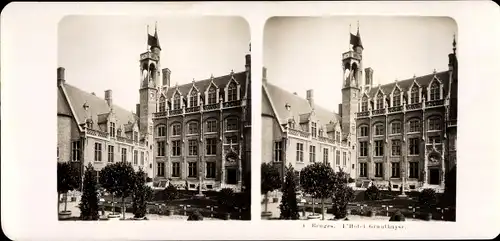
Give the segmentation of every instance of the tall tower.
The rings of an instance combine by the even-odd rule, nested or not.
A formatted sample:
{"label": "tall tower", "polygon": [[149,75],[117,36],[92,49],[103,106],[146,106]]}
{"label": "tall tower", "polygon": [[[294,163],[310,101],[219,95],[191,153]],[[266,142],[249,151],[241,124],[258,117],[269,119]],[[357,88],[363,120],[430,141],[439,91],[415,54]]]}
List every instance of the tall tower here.
{"label": "tall tower", "polygon": [[362,54],[363,48],[359,31],[359,22],[358,27],[357,35],[350,34],[350,48],[348,52],[343,53],[342,57],[343,75],[342,98],[342,108],[341,112],[342,122],[342,132],[350,135],[350,140],[354,141],[356,136],[355,119],[355,115],[358,110],[358,105],[360,97],[360,88],[362,84]]}
{"label": "tall tower", "polygon": [[137,114],[139,115],[139,128],[140,132],[146,135],[145,138],[149,145],[152,145],[153,139],[153,113],[156,112],[156,106],[158,90],[157,89],[160,77],[160,55],[161,49],[158,37],[157,28],[155,25],[155,31],[154,36],[150,35],[148,30],[148,50],[140,55],[140,62],[141,78],[139,91],[140,97],[139,109]]}

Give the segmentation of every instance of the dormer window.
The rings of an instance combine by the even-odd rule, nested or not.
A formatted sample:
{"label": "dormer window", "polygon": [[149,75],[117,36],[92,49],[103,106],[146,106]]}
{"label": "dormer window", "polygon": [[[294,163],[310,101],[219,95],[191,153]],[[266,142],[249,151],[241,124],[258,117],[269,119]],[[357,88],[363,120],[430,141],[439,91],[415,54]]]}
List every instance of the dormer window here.
{"label": "dormer window", "polygon": [[160,98],[159,107],[159,112],[165,112],[165,100],[163,96]]}
{"label": "dormer window", "polygon": [[368,99],[365,95],[362,100],[361,111],[364,112],[368,111]]}
{"label": "dormer window", "polygon": [[198,92],[194,89],[193,89],[190,94],[190,106],[193,107],[198,106]]}
{"label": "dormer window", "polygon": [[114,122],[110,122],[110,126],[109,129],[110,135],[111,137],[115,137],[116,136],[115,133],[115,124]]}
{"label": "dormer window", "polygon": [[138,132],[136,131],[134,131],[133,138],[135,142],[138,142],[138,138],[139,140],[138,136]]}
{"label": "dormer window", "polygon": [[401,93],[399,89],[397,88],[396,88],[393,93],[393,105],[394,107],[402,105],[401,104]]}
{"label": "dormer window", "polygon": [[312,137],[315,137],[313,138],[317,137],[317,124],[315,122],[311,122],[311,131]]}
{"label": "dormer window", "polygon": [[121,134],[122,130],[120,129],[118,129],[117,132],[117,136],[121,136]]}
{"label": "dormer window", "polygon": [[176,95],[175,93],[173,105],[173,109],[176,110],[180,109],[180,95],[177,93]]}
{"label": "dormer window", "polygon": [[340,135],[340,131],[335,131],[335,136],[336,142],[340,142],[340,138],[341,140]]}
{"label": "dormer window", "polygon": [[436,100],[440,99],[440,90],[439,83],[436,81],[434,81],[431,86],[430,89],[430,100]]}
{"label": "dormer window", "polygon": [[209,89],[208,94],[208,104],[213,104],[217,103],[216,100],[216,88],[213,86]]}
{"label": "dormer window", "polygon": [[383,95],[384,94],[380,93],[377,95],[376,104],[376,108],[379,109],[383,109],[384,107],[383,99]]}
{"label": "dormer window", "polygon": [[233,82],[229,85],[228,90],[228,101],[233,101],[237,100],[237,87],[235,83]]}
{"label": "dormer window", "polygon": [[411,98],[410,99],[412,104],[419,103],[419,91],[418,87],[414,85],[411,90],[411,95],[410,93]]}

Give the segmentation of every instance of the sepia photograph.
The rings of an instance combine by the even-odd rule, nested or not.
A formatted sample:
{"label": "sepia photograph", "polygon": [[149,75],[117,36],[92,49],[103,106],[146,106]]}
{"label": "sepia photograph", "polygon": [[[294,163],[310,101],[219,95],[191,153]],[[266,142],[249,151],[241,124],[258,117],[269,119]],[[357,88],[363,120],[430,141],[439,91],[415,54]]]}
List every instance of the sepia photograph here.
{"label": "sepia photograph", "polygon": [[237,220],[250,220],[251,126],[251,82],[250,29],[245,19],[238,17],[156,17],[72,15],[60,20],[58,31],[57,106],[57,182],[59,220]]}
{"label": "sepia photograph", "polygon": [[459,39],[455,20],[446,17],[339,16],[335,17],[273,17],[268,20],[264,28],[262,86],[261,218],[267,220],[340,220],[363,221],[456,221],[456,170],[458,57],[457,52]]}

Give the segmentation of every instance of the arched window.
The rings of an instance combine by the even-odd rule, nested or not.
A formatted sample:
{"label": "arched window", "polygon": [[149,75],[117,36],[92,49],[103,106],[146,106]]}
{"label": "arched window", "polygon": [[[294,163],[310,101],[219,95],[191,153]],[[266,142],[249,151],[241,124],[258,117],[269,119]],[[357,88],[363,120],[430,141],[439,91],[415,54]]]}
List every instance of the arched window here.
{"label": "arched window", "polygon": [[166,135],[166,127],[163,125],[161,125],[157,127],[157,136],[160,137],[165,137]]}
{"label": "arched window", "polygon": [[190,107],[193,107],[198,106],[198,93],[196,89],[192,89],[191,93],[190,94]]}
{"label": "arched window", "polygon": [[438,81],[434,81],[431,86],[430,89],[430,100],[436,100],[440,99],[440,88],[438,83],[436,82]]}
{"label": "arched window", "polygon": [[237,87],[235,83],[233,82],[229,85],[228,90],[228,101],[233,101],[237,100]]}
{"label": "arched window", "polygon": [[204,132],[209,133],[213,133],[217,132],[218,129],[217,124],[217,120],[215,119],[210,119],[206,121],[206,131]]}
{"label": "arched window", "polygon": [[430,117],[428,121],[428,130],[430,131],[437,130],[441,130],[442,126],[441,123],[441,119],[438,117]]}
{"label": "arched window", "polygon": [[208,92],[208,104],[215,104],[216,102],[216,88],[213,86],[211,86]]}
{"label": "arched window", "polygon": [[362,102],[361,111],[364,112],[368,111],[368,99],[365,95],[362,100]]}
{"label": "arched window", "polygon": [[384,107],[383,98],[383,94],[379,92],[378,96],[377,94],[376,105],[377,109],[383,109]]}
{"label": "arched window", "polygon": [[401,132],[401,122],[397,121],[395,121],[391,123],[391,134],[400,134]]}
{"label": "arched window", "polygon": [[399,89],[397,88],[396,88],[393,93],[393,105],[391,106],[397,107],[395,106],[400,106],[401,104],[401,93]]}
{"label": "arched window", "polygon": [[235,117],[231,117],[226,119],[226,131],[233,131],[238,130],[238,119]]}
{"label": "arched window", "polygon": [[411,90],[411,94],[410,94],[411,96],[410,101],[411,99],[411,104],[419,103],[420,102],[419,97],[419,88],[415,85],[414,85]]}
{"label": "arched window", "polygon": [[187,133],[190,134],[198,134],[199,130],[198,126],[198,122],[194,121],[187,123]]}
{"label": "arched window", "polygon": [[375,136],[384,135],[384,125],[382,124],[376,124],[375,127],[375,132],[374,134]]}
{"label": "arched window", "polygon": [[409,132],[420,132],[421,127],[420,126],[420,120],[417,119],[413,119],[409,121]]}
{"label": "arched window", "polygon": [[361,137],[365,137],[368,136],[368,130],[369,130],[368,126],[364,125],[366,126],[361,126],[360,129],[360,135]]}
{"label": "arched window", "polygon": [[175,110],[181,109],[180,108],[180,94],[178,93],[176,93],[174,97],[173,108]]}
{"label": "arched window", "polygon": [[181,124],[179,123],[174,123],[176,124],[172,124],[172,136],[180,136],[181,134]]}

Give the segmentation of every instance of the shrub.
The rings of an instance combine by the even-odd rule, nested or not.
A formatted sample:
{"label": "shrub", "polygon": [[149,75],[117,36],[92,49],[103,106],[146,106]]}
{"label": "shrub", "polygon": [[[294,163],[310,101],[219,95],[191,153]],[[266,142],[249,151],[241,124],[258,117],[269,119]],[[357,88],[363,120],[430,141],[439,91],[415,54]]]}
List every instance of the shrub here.
{"label": "shrub", "polygon": [[368,187],[364,193],[364,196],[365,200],[379,200],[380,198],[380,192],[376,185],[370,185],[372,186]]}
{"label": "shrub", "polygon": [[392,215],[389,221],[405,221],[405,217],[399,210],[393,215]]}
{"label": "shrub", "polygon": [[234,204],[235,198],[234,190],[230,188],[224,188],[220,190],[218,202],[220,206],[228,213],[231,212],[232,209]]}
{"label": "shrub", "polygon": [[187,220],[190,221],[201,221],[203,220],[203,216],[200,212],[196,210],[196,211],[193,212],[189,215]]}
{"label": "shrub", "polygon": [[161,191],[161,198],[168,204],[172,202],[174,200],[178,198],[179,194],[179,192],[177,188],[171,184],[169,184],[169,186],[165,188],[165,189]]}
{"label": "shrub", "polygon": [[146,177],[146,181],[147,183],[152,182],[152,178],[148,177]]}
{"label": "shrub", "polygon": [[98,210],[98,206],[97,189],[96,188],[97,178],[93,167],[90,162],[86,168],[84,175],[83,188],[82,198],[79,205],[80,211],[80,218],[83,220],[98,220],[99,218]]}
{"label": "shrub", "polygon": [[339,219],[344,218],[347,216],[348,204],[350,202],[354,199],[355,194],[353,189],[345,184],[341,185],[340,185],[335,189],[335,193],[332,197],[332,203],[333,213],[336,219]]}
{"label": "shrub", "polygon": [[419,205],[420,205],[424,208],[429,210],[429,209],[433,208],[436,203],[437,199],[436,193],[434,189],[427,188],[423,190],[422,191],[419,195],[418,200]]}
{"label": "shrub", "polygon": [[293,168],[290,163],[289,168],[286,168],[285,184],[282,187],[282,192],[283,194],[281,199],[280,210],[280,219],[291,220],[298,220],[299,216],[297,204],[296,191],[297,186],[296,183],[296,179]]}
{"label": "shrub", "polygon": [[350,177],[349,176],[348,182],[350,183],[354,183],[355,181],[355,179],[354,179]]}

